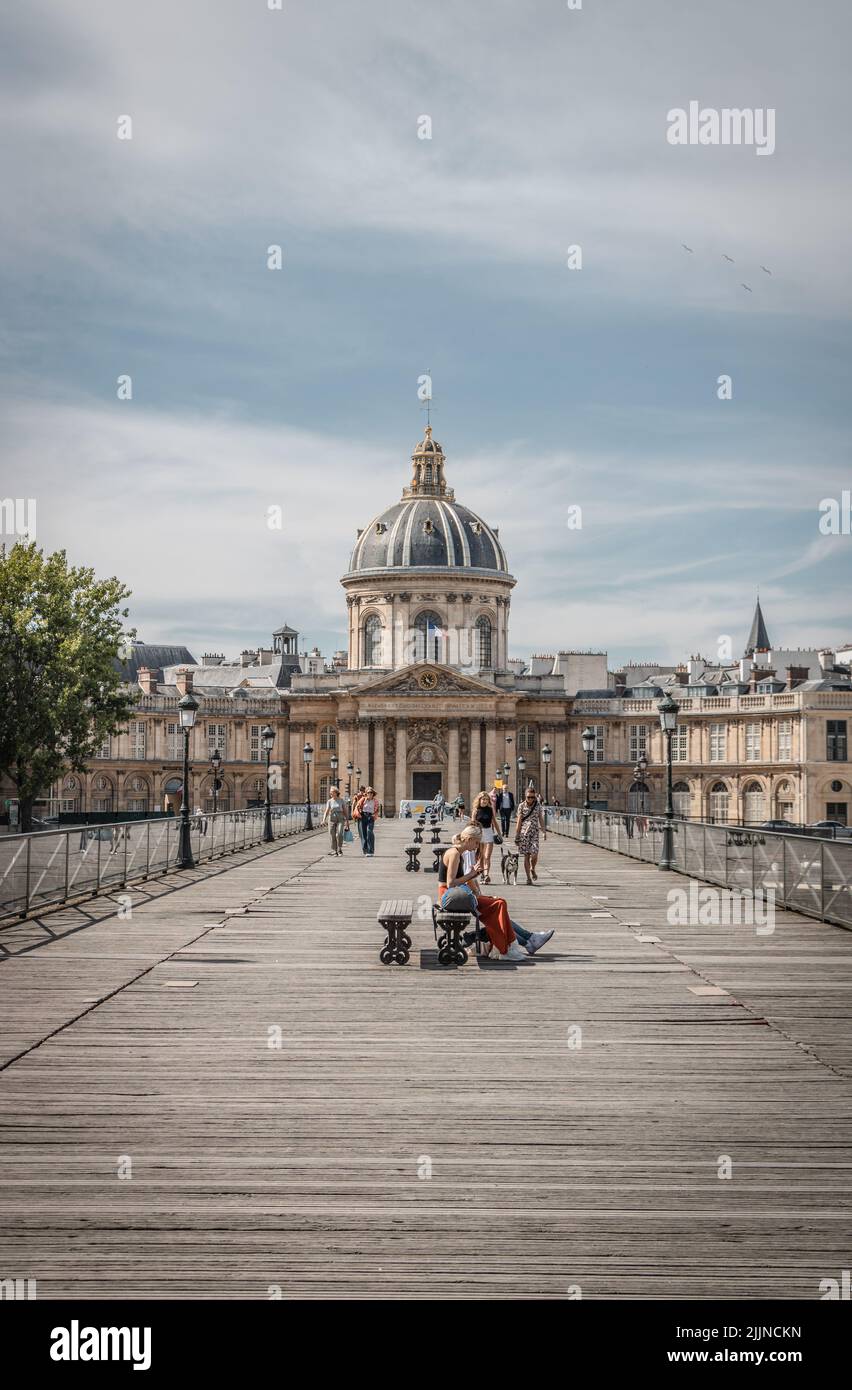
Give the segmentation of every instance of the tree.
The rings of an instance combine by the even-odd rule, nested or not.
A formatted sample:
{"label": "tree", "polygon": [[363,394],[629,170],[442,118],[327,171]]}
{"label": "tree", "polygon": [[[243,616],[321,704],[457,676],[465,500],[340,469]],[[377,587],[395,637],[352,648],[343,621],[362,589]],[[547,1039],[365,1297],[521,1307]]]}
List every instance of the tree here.
{"label": "tree", "polygon": [[134,709],[134,698],[123,686],[116,658],[126,638],[124,623],[129,609],[121,606],[131,593],[117,578],[97,580],[92,569],[69,567],[64,550],[47,557],[33,543],[17,542],[8,554],[0,552],[0,769],[15,785],[19,796],[21,830],[31,829],[33,801],[48,791],[52,782],[67,770],[85,772],[87,762],[106,736],[121,731]]}

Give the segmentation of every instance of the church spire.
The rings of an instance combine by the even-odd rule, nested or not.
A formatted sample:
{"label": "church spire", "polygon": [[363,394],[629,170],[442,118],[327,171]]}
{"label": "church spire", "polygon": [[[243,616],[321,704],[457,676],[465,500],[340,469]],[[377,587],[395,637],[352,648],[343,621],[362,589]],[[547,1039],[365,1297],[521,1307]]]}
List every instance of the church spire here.
{"label": "church spire", "polygon": [[745,651],[746,656],[753,657],[756,652],[766,652],[772,649],[758,596],[750,632]]}
{"label": "church spire", "polygon": [[422,497],[438,497],[452,499],[454,495],[452,490],[447,487],[444,475],[444,465],[445,457],[440,444],[433,439],[431,424],[427,424],[423,440],[416,447],[412,455],[412,478],[409,487],[404,490],[403,498]]}

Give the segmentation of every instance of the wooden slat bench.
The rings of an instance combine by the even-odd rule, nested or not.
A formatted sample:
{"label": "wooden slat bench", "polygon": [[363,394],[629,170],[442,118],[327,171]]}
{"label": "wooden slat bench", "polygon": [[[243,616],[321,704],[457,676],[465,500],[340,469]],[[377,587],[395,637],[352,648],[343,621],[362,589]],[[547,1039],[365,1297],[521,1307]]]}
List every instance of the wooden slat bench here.
{"label": "wooden slat bench", "polygon": [[394,960],[400,964],[407,964],[412,941],[406,932],[412,921],[413,905],[411,900],[384,900],[377,913],[377,921],[385,929],[386,939],[379,953],[381,962],[388,965]]}
{"label": "wooden slat bench", "polygon": [[443,965],[464,965],[468,958],[468,952],[461,938],[464,931],[469,928],[472,914],[464,912],[453,912],[445,911],[439,906],[432,906],[433,926],[438,949],[438,962]]}

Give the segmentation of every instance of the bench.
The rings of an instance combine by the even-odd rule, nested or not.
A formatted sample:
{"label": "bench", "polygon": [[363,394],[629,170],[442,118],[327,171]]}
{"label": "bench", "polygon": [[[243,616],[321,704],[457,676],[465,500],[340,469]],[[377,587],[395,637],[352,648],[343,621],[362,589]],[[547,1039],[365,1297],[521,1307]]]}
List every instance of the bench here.
{"label": "bench", "polygon": [[462,933],[469,928],[472,913],[444,911],[440,906],[433,905],[432,911],[434,932],[438,949],[438,962],[443,965],[464,965],[468,958],[468,952],[462,940]]}
{"label": "bench", "polygon": [[407,932],[412,920],[413,905],[411,900],[384,900],[377,913],[377,920],[386,932],[386,940],[379,953],[381,962],[387,965],[394,961],[402,965],[408,963],[411,944],[411,940]]}
{"label": "bench", "polygon": [[421,847],[421,843],[416,843],[405,847],[405,852],[408,857],[408,861],[406,865],[406,871],[413,871],[415,872],[420,870],[420,865],[419,858]]}
{"label": "bench", "polygon": [[433,855],[433,864],[425,866],[424,871],[438,873],[439,871],[441,859],[449,846],[439,844],[432,849]]}

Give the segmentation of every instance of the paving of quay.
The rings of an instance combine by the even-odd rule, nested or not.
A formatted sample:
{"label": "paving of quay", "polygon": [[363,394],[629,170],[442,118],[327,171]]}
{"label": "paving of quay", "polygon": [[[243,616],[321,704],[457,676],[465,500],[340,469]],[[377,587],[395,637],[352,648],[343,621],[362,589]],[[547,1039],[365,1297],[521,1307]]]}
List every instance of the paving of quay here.
{"label": "paving of quay", "polygon": [[100,899],[0,931],[1,1276],[37,1279],[39,1298],[557,1299],[562,1298],[819,1298],[819,1282],[849,1268],[852,1195],[852,932],[782,911],[770,936],[743,926],[669,926],[666,893],[685,878],[552,834],[543,850],[539,887],[495,886],[526,926],[558,928],[549,948],[517,966],[471,960],[461,969],[438,966],[430,921],[414,918],[410,964],[382,966],[376,912],[381,899],[435,894],[435,875],[403,870],[410,822],[379,824],[375,859],[348,845],[343,860],[329,857],[326,834],[306,835],[131,888],[132,917],[119,920],[116,900]]}

